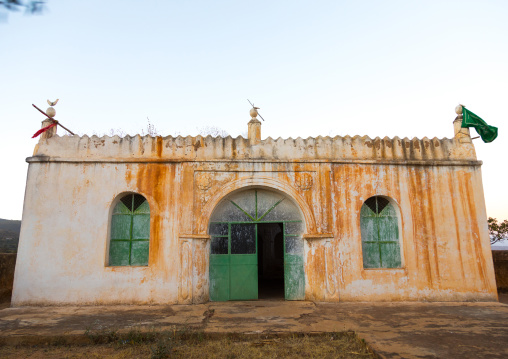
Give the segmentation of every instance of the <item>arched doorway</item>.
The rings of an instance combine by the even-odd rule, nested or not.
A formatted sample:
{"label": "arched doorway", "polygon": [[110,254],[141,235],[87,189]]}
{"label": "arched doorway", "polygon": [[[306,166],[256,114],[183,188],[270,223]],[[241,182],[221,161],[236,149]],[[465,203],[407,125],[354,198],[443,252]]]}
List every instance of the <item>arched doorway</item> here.
{"label": "arched doorway", "polygon": [[302,236],[305,226],[300,209],[290,198],[279,192],[256,188],[231,193],[219,203],[212,214],[209,225],[209,233],[211,237],[210,268],[210,300],[214,301],[268,299],[283,298],[287,300],[304,300],[305,285]]}

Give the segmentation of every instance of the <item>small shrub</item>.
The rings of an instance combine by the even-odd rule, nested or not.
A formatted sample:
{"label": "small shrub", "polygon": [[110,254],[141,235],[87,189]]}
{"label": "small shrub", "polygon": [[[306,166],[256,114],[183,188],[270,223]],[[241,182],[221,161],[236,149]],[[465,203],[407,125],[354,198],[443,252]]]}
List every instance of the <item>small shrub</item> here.
{"label": "small shrub", "polygon": [[111,329],[103,328],[100,325],[99,329],[95,330],[88,328],[85,331],[85,335],[90,339],[93,344],[106,344],[115,342],[119,340],[119,336],[116,329]]}
{"label": "small shrub", "polygon": [[122,341],[123,344],[130,344],[139,345],[145,343],[150,343],[155,341],[156,337],[156,333],[152,331],[153,332],[148,332],[144,333],[139,330],[135,329],[131,329],[125,336],[122,336],[123,340]]}
{"label": "small shrub", "polygon": [[171,337],[163,337],[158,340],[155,345],[151,347],[151,353],[152,351],[151,359],[162,359],[170,357],[170,355],[173,349],[173,341]]}

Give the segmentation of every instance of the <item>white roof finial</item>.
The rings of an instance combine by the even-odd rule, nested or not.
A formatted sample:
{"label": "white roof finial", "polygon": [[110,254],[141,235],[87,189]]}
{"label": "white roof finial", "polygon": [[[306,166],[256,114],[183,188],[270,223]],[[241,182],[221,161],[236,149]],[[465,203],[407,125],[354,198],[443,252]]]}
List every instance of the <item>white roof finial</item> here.
{"label": "white roof finial", "polygon": [[455,107],[455,111],[457,115],[461,115],[463,111],[463,107],[466,107],[463,105],[459,104],[459,105]]}
{"label": "white roof finial", "polygon": [[251,110],[250,111],[250,115],[252,119],[257,119],[255,118],[259,115],[260,118],[264,121],[263,117],[259,114],[257,110],[261,108],[257,107],[254,107],[256,106],[248,100],[248,101],[252,106]]}
{"label": "white roof finial", "polygon": [[58,103],[59,99],[55,99],[57,100],[53,102],[49,100],[47,100],[47,101],[50,106],[46,111],[47,116],[51,117],[52,118],[56,115],[56,111],[55,110],[52,106],[54,106]]}

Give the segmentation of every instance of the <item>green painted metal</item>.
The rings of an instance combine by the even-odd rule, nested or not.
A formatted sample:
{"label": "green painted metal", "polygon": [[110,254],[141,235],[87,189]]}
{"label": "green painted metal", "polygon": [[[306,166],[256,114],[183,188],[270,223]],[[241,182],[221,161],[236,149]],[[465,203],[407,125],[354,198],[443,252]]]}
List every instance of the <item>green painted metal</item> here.
{"label": "green painted metal", "polygon": [[[148,266],[150,223],[150,212],[148,202],[142,196],[130,194],[122,198],[115,207],[113,211],[111,223],[111,236],[109,258],[109,266]],[[130,208],[126,207],[127,202]]]}
{"label": "green painted metal", "polygon": [[230,249],[230,300],[246,300],[258,298],[258,271],[257,248],[257,225],[254,223],[230,223],[229,226],[230,239],[229,243]]}
{"label": "green painted metal", "polygon": [[305,291],[304,268],[303,257],[300,255],[292,255],[285,253],[284,256],[284,291],[286,300],[305,300]]}
{"label": "green painted metal", "polygon": [[283,223],[284,243],[284,291],[286,300],[303,300],[305,297],[305,281],[303,255],[303,240],[299,234],[300,230],[294,223]]}
{"label": "green painted metal", "polygon": [[252,255],[230,255],[230,300],[251,300],[258,299],[258,265],[257,254]]}
{"label": "green painted metal", "polygon": [[361,230],[362,244],[363,262],[364,268],[397,268],[401,267],[401,261],[399,237],[398,222],[397,214],[393,205],[383,198],[377,196],[368,199],[361,208]]}
{"label": "green painted metal", "polygon": [[[243,209],[237,204],[233,201],[230,201],[230,202],[246,215],[253,221],[256,221],[257,219],[253,217],[247,212]],[[256,206],[256,217],[257,215],[257,204]]]}
{"label": "green painted metal", "polygon": [[257,220],[260,221],[266,216],[278,205],[285,199],[283,198],[281,199],[277,202],[267,211]]}
{"label": "green painted metal", "polygon": [[216,254],[210,254],[210,270],[209,274],[210,278],[210,301],[228,301],[230,298],[230,256],[227,254],[218,255]]}
{"label": "green painted metal", "polygon": [[211,246],[210,263],[210,300],[215,301],[240,300],[250,300],[258,298],[258,252],[257,223],[283,223],[284,233],[284,246],[285,296],[286,300],[303,300],[305,293],[305,281],[303,261],[303,239],[299,235],[302,230],[302,221],[279,221],[275,220],[263,221],[266,215],[275,209],[285,198],[280,199],[261,214],[258,207],[258,200],[257,191],[255,191],[254,202],[254,210],[250,213],[237,203],[230,200],[234,207],[246,215],[249,220],[243,221],[214,222],[210,223]]}

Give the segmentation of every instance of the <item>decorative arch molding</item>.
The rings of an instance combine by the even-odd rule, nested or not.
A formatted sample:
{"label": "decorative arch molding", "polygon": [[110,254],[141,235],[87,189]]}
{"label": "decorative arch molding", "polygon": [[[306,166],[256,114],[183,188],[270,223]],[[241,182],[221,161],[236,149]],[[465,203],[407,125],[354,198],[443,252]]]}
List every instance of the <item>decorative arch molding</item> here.
{"label": "decorative arch molding", "polygon": [[210,198],[204,206],[197,221],[197,226],[198,234],[207,234],[208,223],[214,210],[221,200],[228,195],[236,191],[250,188],[257,187],[279,191],[293,200],[297,204],[303,215],[305,222],[307,234],[311,234],[316,233],[316,226],[314,214],[296,188],[284,182],[268,177],[246,177],[231,182],[225,185]]}

